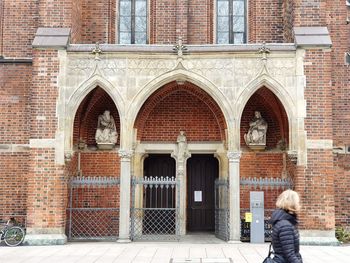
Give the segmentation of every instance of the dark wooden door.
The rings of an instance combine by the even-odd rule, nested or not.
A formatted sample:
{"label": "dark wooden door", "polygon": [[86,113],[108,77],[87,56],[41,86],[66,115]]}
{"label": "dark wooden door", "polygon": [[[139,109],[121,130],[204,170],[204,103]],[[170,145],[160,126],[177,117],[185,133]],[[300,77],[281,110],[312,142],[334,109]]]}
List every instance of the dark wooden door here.
{"label": "dark wooden door", "polygon": [[[168,178],[175,177],[175,160],[168,154],[151,154],[144,160],[144,177],[170,177]],[[175,208],[176,202],[175,188],[173,189],[157,188],[148,188],[144,190],[144,208]]]}
{"label": "dark wooden door", "polygon": [[187,162],[187,199],[188,203],[187,214],[187,231],[215,231],[215,196],[214,194],[215,180],[218,176],[218,160],[212,155],[201,155],[193,155]]}

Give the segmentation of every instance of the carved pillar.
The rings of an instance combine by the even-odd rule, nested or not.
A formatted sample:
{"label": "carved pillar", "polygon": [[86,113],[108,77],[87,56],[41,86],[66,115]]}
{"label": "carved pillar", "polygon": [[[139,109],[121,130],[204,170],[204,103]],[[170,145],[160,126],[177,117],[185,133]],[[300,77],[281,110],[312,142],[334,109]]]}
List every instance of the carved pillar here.
{"label": "carved pillar", "polygon": [[119,237],[118,242],[130,242],[130,197],[131,175],[131,159],[134,151],[128,150],[120,150],[119,155],[121,158],[121,165],[120,172],[121,170],[120,179],[120,203],[119,226]]}
{"label": "carved pillar", "polygon": [[179,183],[179,195],[177,196],[179,199],[176,204],[179,205],[179,227],[180,235],[186,235],[186,167],[187,159],[191,156],[188,151],[187,146],[187,140],[185,135],[183,131],[181,131],[177,139],[177,149],[175,153],[171,155],[176,159],[176,176]]}
{"label": "carved pillar", "polygon": [[230,213],[229,211],[230,217],[229,221],[230,227],[230,234],[229,241],[234,242],[240,242],[240,161],[241,153],[238,151],[230,151],[227,155],[229,162],[229,205]]}

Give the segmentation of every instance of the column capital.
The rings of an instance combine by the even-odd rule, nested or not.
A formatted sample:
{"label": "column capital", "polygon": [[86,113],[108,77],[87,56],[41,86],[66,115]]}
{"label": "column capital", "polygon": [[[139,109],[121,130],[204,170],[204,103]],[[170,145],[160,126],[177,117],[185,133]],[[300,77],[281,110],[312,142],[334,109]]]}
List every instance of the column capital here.
{"label": "column capital", "polygon": [[119,150],[119,152],[118,152],[120,157],[126,161],[128,160],[129,162],[132,157],[134,153],[134,151],[132,150],[125,150],[121,149],[123,150]]}
{"label": "column capital", "polygon": [[239,162],[240,160],[241,155],[241,151],[228,151],[227,154],[227,156],[230,162]]}

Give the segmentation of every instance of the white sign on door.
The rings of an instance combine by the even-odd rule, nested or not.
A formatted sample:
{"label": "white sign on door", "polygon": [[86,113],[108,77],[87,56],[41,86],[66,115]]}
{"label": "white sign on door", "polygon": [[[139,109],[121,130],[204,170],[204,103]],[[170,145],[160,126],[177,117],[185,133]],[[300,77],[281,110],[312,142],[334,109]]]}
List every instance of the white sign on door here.
{"label": "white sign on door", "polygon": [[202,191],[194,191],[194,201],[197,202],[202,202]]}

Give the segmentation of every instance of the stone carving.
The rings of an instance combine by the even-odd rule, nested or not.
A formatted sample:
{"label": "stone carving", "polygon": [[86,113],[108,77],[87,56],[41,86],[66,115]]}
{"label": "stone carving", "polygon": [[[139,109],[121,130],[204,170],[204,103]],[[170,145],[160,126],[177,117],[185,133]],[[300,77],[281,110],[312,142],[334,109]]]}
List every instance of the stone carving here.
{"label": "stone carving", "polygon": [[181,36],[178,40],[178,42],[175,46],[174,44],[173,50],[177,52],[178,57],[182,57],[183,55],[183,51],[186,51],[187,49],[183,44]]}
{"label": "stone carving", "polygon": [[178,148],[177,159],[179,163],[183,162],[186,158],[188,156],[187,145],[187,139],[184,131],[180,131],[180,133],[177,138]]}
{"label": "stone carving", "polygon": [[98,120],[97,128],[96,132],[95,137],[96,142],[99,149],[112,149],[116,143],[118,138],[118,132],[117,134],[114,118],[110,115],[110,111],[109,110],[105,110],[103,114],[99,115]]}
{"label": "stone carving", "polygon": [[244,136],[245,141],[248,146],[252,149],[257,150],[261,150],[265,149],[266,145],[266,135],[268,126],[267,122],[263,119],[260,112],[259,111],[255,111],[255,115],[253,119],[249,124],[250,127],[248,131]]}

